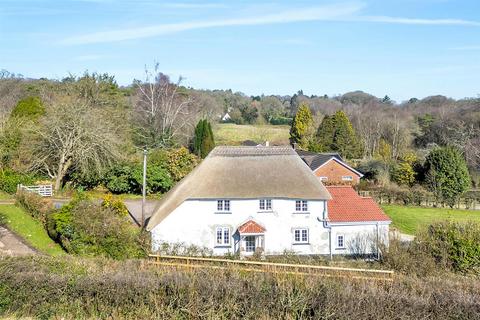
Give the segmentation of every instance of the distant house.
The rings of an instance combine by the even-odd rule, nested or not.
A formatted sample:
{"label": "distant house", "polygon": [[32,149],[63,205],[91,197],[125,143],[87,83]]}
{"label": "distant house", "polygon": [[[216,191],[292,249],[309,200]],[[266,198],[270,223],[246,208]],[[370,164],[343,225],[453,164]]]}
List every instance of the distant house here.
{"label": "distant house", "polygon": [[224,114],[221,119],[223,122],[227,122],[231,120],[231,117],[228,112]]}
{"label": "distant house", "polygon": [[347,184],[354,185],[358,184],[363,176],[363,174],[349,166],[338,153],[317,153],[300,150],[296,150],[298,154],[320,180],[327,184]]}
{"label": "distant house", "polygon": [[[375,205],[356,194],[337,191],[345,189],[327,189],[291,147],[242,146],[236,147],[215,147],[201,164],[164,196],[147,224],[147,230],[151,232],[153,252],[157,250],[165,243],[182,243],[211,249],[216,256],[231,253],[249,255],[258,252],[268,255],[282,254],[286,251],[294,252],[298,254],[320,254],[327,255],[359,253],[350,246],[357,241],[368,245],[360,246],[361,254],[371,254],[374,242],[380,239],[384,240],[388,237],[389,219]],[[340,202],[352,199],[353,207],[341,207],[331,194],[339,194]]]}

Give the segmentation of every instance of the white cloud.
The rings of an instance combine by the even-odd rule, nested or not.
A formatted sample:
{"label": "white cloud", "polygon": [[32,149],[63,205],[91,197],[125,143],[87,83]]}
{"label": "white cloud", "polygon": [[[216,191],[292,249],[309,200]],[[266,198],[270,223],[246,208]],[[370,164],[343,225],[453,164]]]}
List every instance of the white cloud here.
{"label": "white cloud", "polygon": [[480,22],[476,21],[465,20],[459,19],[428,19],[406,18],[400,17],[378,16],[362,16],[352,20],[368,22],[374,22],[396,24],[423,25],[446,25],[469,26],[480,26]]}
{"label": "white cloud", "polygon": [[324,6],[285,11],[261,16],[204,21],[163,24],[137,28],[120,29],[109,31],[92,33],[88,34],[71,37],[63,40],[62,44],[73,45],[112,42],[136,39],[146,38],[190,30],[219,27],[236,26],[246,26],[289,23],[298,22],[328,20],[337,20],[349,16],[358,12],[364,6],[359,3],[346,3],[344,4],[328,5]]}
{"label": "white cloud", "polygon": [[350,2],[348,3],[336,4],[282,11],[275,13],[247,17],[223,19],[206,21],[196,21],[166,24],[161,24],[144,27],[118,29],[109,31],[97,32],[70,37],[62,40],[60,43],[66,45],[77,45],[114,42],[137,39],[147,38],[198,29],[215,28],[234,26],[249,26],[275,24],[282,24],[299,22],[318,21],[364,22],[377,23],[419,25],[480,26],[480,22],[460,19],[426,19],[380,16],[363,16],[359,14],[365,4],[358,2]]}

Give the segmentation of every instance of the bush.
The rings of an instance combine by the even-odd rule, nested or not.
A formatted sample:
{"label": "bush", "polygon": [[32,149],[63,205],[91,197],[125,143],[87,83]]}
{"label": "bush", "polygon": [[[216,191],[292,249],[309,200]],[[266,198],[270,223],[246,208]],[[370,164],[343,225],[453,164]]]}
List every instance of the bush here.
{"label": "bush", "polygon": [[16,172],[10,169],[6,169],[2,170],[0,168],[0,190],[10,194],[14,194],[17,190],[17,186],[20,184],[28,185],[34,183],[36,179],[33,175],[28,174],[24,174]]}
{"label": "bush", "polygon": [[75,319],[304,319],[368,319],[372,320],[391,319],[407,320],[414,319],[477,319],[480,312],[479,300],[480,282],[476,278],[448,277],[423,279],[399,276],[393,282],[352,280],[352,279],[250,272],[229,268],[225,270],[198,269],[182,270],[160,266],[150,267],[139,261],[118,262],[104,259],[80,259],[72,257],[57,259],[39,256],[21,258],[0,259],[0,316],[8,318]]}
{"label": "bush", "polygon": [[85,256],[103,256],[115,259],[122,259],[138,257],[143,257],[149,249],[149,245],[145,238],[146,234],[141,233],[141,231],[131,223],[125,215],[125,208],[112,199],[105,199],[102,204],[95,203],[88,200],[77,200],[70,204],[61,208],[58,212],[51,214],[48,224],[48,230],[51,237],[58,241],[67,252],[74,254]]}
{"label": "bush", "polygon": [[456,272],[480,274],[480,223],[468,222],[463,223],[455,222],[440,222],[431,225],[424,231],[417,235],[416,241],[424,248],[424,252],[430,254],[435,260],[437,264]]}
{"label": "bush", "polygon": [[28,97],[19,101],[12,111],[11,116],[14,117],[23,117],[28,118],[35,119],[45,114],[45,108],[40,98],[38,97]]}
{"label": "bush", "polygon": [[275,125],[291,125],[293,121],[293,118],[281,117],[274,117],[270,119],[270,124]]}
{"label": "bush", "polygon": [[31,192],[24,191],[20,191],[15,195],[16,204],[21,207],[29,214],[34,218],[46,225],[48,215],[53,209],[53,204],[51,200],[43,197],[35,193]]}

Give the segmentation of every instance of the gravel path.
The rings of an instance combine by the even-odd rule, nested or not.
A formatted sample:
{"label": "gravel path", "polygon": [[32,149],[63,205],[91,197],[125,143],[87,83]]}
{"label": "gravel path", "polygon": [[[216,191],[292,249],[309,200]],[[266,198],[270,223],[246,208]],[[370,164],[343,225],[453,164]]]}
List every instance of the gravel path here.
{"label": "gravel path", "polygon": [[34,254],[38,253],[36,251],[27,245],[14,234],[9,230],[5,228],[0,226],[0,256],[21,256]]}

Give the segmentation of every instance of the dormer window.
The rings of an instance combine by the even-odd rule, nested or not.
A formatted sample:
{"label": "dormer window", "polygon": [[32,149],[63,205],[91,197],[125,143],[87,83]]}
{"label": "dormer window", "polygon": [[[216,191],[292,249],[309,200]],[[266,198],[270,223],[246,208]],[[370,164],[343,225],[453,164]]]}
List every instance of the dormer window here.
{"label": "dormer window", "polygon": [[353,177],[351,176],[342,176],[342,181],[353,181]]}
{"label": "dormer window", "polygon": [[259,210],[262,211],[271,211],[272,209],[272,200],[270,199],[260,199],[259,202]]}
{"label": "dormer window", "polygon": [[220,212],[230,212],[230,200],[217,200],[217,211]]}

